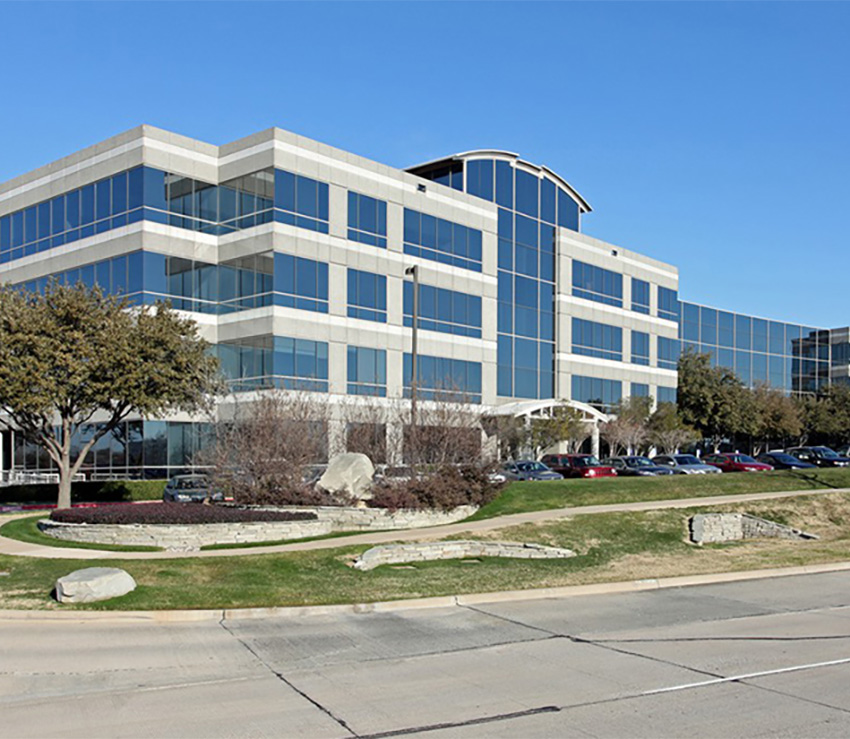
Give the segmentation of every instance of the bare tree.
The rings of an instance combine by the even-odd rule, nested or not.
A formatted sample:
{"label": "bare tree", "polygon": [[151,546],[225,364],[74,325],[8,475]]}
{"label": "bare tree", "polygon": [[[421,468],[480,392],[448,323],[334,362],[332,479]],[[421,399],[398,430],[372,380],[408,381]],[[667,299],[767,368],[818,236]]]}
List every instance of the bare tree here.
{"label": "bare tree", "polygon": [[530,444],[530,427],[525,418],[508,415],[491,415],[483,418],[482,425],[488,437],[495,438],[498,448],[498,457],[504,459],[518,459],[522,453]]}
{"label": "bare tree", "polygon": [[551,409],[547,416],[531,418],[530,435],[530,441],[536,456],[542,455],[548,448],[566,441],[569,453],[574,453],[590,435],[591,431],[589,424],[584,419],[580,411],[565,403]]}
{"label": "bare tree", "polygon": [[671,454],[676,452],[682,447],[700,439],[700,434],[694,428],[684,423],[675,405],[671,403],[660,403],[658,407],[649,420],[648,428],[650,441],[665,454]]}
{"label": "bare tree", "polygon": [[234,401],[229,407],[232,412],[215,424],[212,442],[197,461],[210,467],[214,486],[233,496],[238,502],[257,504],[312,504],[328,502],[307,483],[309,467],[327,459],[328,427],[328,406],[326,401],[300,392],[277,390],[261,391],[254,399]]}
{"label": "bare tree", "polygon": [[482,414],[479,406],[466,402],[456,393],[435,393],[430,400],[418,403],[415,423],[411,423],[410,413],[407,408],[402,409],[403,435],[403,452],[405,463],[415,466],[437,468],[445,465],[460,464],[478,465],[481,461]]}

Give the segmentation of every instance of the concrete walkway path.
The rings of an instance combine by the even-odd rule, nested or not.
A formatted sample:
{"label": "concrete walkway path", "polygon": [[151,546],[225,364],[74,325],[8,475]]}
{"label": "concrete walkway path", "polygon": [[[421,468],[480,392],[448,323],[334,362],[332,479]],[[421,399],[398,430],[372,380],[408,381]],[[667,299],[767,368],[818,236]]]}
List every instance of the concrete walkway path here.
{"label": "concrete walkway path", "polygon": [[[255,547],[183,552],[171,551],[141,552],[128,552],[43,546],[0,536],[0,554],[53,559],[112,559],[121,560],[144,559],[177,559],[201,557],[227,557],[317,550],[364,544],[378,544],[403,541],[427,541],[459,534],[487,532],[530,523],[535,524],[583,515],[618,512],[636,512],[668,509],[701,507],[804,496],[816,496],[837,493],[850,493],[850,487],[821,490],[805,490],[648,501],[551,509],[507,515],[495,518],[454,523],[430,528],[372,532],[341,537],[286,544]],[[22,515],[0,517],[0,524]]]}

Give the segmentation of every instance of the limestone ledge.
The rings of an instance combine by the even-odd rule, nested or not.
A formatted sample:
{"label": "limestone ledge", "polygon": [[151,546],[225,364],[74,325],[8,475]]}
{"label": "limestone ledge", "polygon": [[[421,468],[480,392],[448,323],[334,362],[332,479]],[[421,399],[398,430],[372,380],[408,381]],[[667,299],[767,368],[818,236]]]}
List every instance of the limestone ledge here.
{"label": "limestone ledge", "polygon": [[265,508],[271,510],[303,511],[316,513],[317,520],[194,524],[68,524],[45,519],[38,522],[38,527],[45,535],[71,542],[131,546],[152,546],[174,551],[194,551],[213,544],[236,544],[281,541],[314,537],[345,531],[375,531],[397,529],[421,528],[451,523],[467,518],[478,509],[473,506],[462,506],[446,512],[438,511],[400,510],[391,513],[385,509],[323,507],[289,507]]}
{"label": "limestone ledge", "polygon": [[694,515],[690,520],[689,528],[691,541],[698,544],[727,542],[753,538],[778,538],[794,540],[819,538],[817,536],[777,523],[747,514],[737,513],[710,513]]}
{"label": "limestone ledge", "polygon": [[381,565],[452,559],[461,559],[483,557],[498,557],[528,559],[560,559],[574,557],[576,553],[570,550],[528,543],[463,540],[397,544],[374,547],[364,552],[353,564],[353,568],[361,570],[370,570]]}

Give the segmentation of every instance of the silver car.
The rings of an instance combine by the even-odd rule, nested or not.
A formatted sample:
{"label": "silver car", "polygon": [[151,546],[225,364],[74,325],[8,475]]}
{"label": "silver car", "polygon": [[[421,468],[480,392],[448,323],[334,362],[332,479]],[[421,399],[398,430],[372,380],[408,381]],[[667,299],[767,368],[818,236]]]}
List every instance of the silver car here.
{"label": "silver car", "polygon": [[720,469],[716,467],[702,463],[696,456],[688,454],[676,454],[672,455],[661,455],[654,457],[652,461],[661,466],[670,467],[675,474],[710,474],[723,473]]}
{"label": "silver car", "polygon": [[191,474],[178,475],[170,479],[163,492],[163,501],[168,502],[202,502],[208,498],[215,501],[225,500],[221,492],[212,492],[209,478],[205,475]]}

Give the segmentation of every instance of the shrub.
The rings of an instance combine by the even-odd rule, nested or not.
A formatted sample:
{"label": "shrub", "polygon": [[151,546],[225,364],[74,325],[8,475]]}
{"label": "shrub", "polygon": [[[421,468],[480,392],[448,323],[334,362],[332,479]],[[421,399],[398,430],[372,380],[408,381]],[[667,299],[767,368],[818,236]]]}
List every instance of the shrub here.
{"label": "shrub", "polygon": [[115,505],[87,508],[62,509],[53,511],[50,516],[50,520],[65,523],[106,524],[190,524],[244,522],[290,521],[314,520],[318,517],[315,513],[305,512],[254,510],[225,506],[219,506],[190,503],[170,503],[160,502],[140,505]]}
{"label": "shrub", "polygon": [[419,475],[406,480],[396,481],[386,481],[377,485],[369,502],[370,506],[396,510],[400,508],[449,510],[459,506],[470,505],[480,507],[493,500],[501,489],[501,484],[493,482],[489,475],[489,468],[478,465],[465,465],[461,466],[445,465],[433,472]]}
{"label": "shrub", "polygon": [[[72,484],[72,503],[89,502],[152,500],[161,499],[166,480],[122,480],[120,481],[81,481]],[[0,489],[0,504],[18,504],[55,503],[57,494],[57,484],[38,484],[36,485],[20,485],[10,486]]]}

